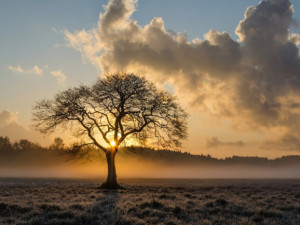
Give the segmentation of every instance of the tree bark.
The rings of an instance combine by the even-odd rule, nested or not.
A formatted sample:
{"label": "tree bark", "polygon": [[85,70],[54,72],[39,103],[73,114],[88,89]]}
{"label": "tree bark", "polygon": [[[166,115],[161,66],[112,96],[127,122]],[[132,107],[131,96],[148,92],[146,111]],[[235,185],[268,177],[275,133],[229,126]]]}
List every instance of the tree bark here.
{"label": "tree bark", "polygon": [[101,188],[108,189],[122,189],[123,187],[118,184],[117,179],[115,164],[115,161],[116,149],[111,149],[111,151],[108,151],[106,154],[107,163],[108,167],[108,173],[106,182],[104,182],[101,186]]}

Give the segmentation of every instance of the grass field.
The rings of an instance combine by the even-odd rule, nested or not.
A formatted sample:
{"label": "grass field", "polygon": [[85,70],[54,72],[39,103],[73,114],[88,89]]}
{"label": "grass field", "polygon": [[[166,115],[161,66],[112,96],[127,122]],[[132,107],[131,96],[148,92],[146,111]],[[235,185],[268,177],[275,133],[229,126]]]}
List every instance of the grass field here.
{"label": "grass field", "polygon": [[96,180],[30,179],[6,179],[0,179],[0,224],[28,224],[35,225],[82,224],[86,225],[95,224],[218,224],[300,224],[300,180],[173,180],[137,179],[119,180],[126,189],[117,191],[110,191],[98,189],[100,181]]}

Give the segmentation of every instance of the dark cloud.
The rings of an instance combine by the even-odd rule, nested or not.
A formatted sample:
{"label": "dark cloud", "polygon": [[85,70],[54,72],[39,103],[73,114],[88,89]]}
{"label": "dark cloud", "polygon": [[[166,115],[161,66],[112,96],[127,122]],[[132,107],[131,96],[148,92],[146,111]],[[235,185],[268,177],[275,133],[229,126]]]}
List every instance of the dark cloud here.
{"label": "dark cloud", "polygon": [[241,42],[241,49],[243,56],[242,70],[240,74],[239,82],[236,87],[237,105],[238,109],[249,112],[250,120],[262,126],[287,126],[290,118],[295,116],[290,107],[291,104],[299,104],[300,70],[300,62],[297,45],[290,39],[290,27],[293,22],[292,16],[293,12],[292,4],[287,0],[270,0],[268,1],[262,1],[256,8],[250,7],[246,11],[244,20],[241,21],[236,30]]}
{"label": "dark cloud", "polygon": [[216,137],[211,137],[206,139],[206,148],[216,148],[224,146],[237,147],[242,147],[244,144],[244,142],[240,141],[233,141],[235,142],[229,141],[230,142],[221,141]]}
{"label": "dark cloud", "polygon": [[261,149],[273,150],[277,149],[285,151],[292,151],[299,152],[300,154],[300,137],[292,134],[287,134],[282,137],[276,140],[272,141],[266,141],[261,145]]}

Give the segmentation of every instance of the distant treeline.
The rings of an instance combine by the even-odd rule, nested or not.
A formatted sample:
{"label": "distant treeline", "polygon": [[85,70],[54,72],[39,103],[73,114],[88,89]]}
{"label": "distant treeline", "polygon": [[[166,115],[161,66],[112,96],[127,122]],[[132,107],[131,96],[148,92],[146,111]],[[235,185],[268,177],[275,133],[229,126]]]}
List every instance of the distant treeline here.
{"label": "distant treeline", "polygon": [[157,162],[162,161],[166,161],[170,163],[178,164],[195,165],[208,165],[206,164],[215,165],[234,165],[257,166],[265,166],[269,167],[278,166],[291,166],[295,165],[300,167],[300,155],[289,155],[274,159],[269,159],[265,157],[259,157],[255,156],[251,157],[239,156],[226,157],[225,159],[220,159],[211,157],[211,155],[196,155],[186,152],[170,150],[157,150],[149,148],[133,147],[129,147],[123,150],[125,155],[133,154],[141,158],[147,159],[151,159]]}
{"label": "distant treeline", "polygon": [[[78,161],[86,163],[93,161],[105,160],[103,153],[92,146],[83,146],[77,143],[73,144],[69,146],[65,145],[61,138],[55,138],[54,142],[46,148],[36,143],[31,142],[25,139],[20,140],[12,143],[8,137],[0,137],[0,165],[7,165],[16,163],[23,164],[37,164],[47,165],[47,163],[52,164],[53,162],[57,163],[69,161]],[[291,155],[273,159],[269,159],[265,157],[254,157],[234,156],[223,159],[214,158],[210,155],[196,155],[176,150],[157,150],[152,148],[129,146],[131,147],[126,147],[120,148],[118,156],[123,160],[136,159],[140,161],[145,161],[157,163],[187,166],[216,165],[228,165],[261,166],[266,167],[289,166],[300,166],[300,155]]]}
{"label": "distant treeline", "polygon": [[8,137],[0,137],[0,167],[11,166],[21,166],[25,165],[36,166],[43,166],[52,165],[54,162],[58,164],[74,159],[78,159],[80,155],[79,150],[75,148],[75,145],[68,147],[66,146],[61,138],[56,138],[53,143],[47,147],[44,147],[37,143],[31,142],[25,139],[20,140],[15,142],[11,142]]}

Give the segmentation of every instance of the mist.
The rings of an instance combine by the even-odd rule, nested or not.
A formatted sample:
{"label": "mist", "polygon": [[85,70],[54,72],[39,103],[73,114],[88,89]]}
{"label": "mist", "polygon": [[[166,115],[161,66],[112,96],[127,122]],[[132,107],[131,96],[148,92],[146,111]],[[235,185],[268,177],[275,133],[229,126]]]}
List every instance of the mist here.
{"label": "mist", "polygon": [[[270,179],[293,179],[300,178],[299,169],[299,156],[294,156],[284,157],[272,160],[266,158],[252,157],[232,157],[224,159],[211,158],[210,156],[192,155],[188,153],[164,150],[159,150],[139,148],[129,148],[120,150],[116,157],[116,167],[118,179],[136,178],[151,179],[159,178],[170,179],[254,179],[256,178],[261,179],[265,178]],[[104,180],[107,175],[107,166],[105,156],[101,153],[95,150],[75,152],[51,150],[53,151],[27,151],[15,153],[7,153],[1,152],[0,167],[0,177],[23,178],[61,178],[84,179],[95,179]]]}

